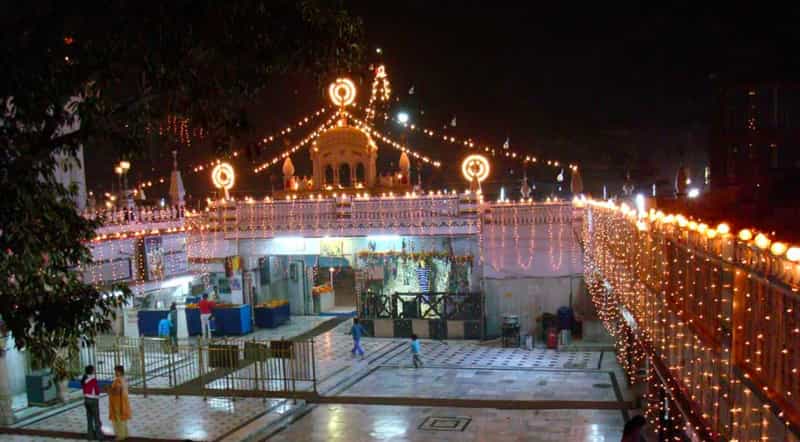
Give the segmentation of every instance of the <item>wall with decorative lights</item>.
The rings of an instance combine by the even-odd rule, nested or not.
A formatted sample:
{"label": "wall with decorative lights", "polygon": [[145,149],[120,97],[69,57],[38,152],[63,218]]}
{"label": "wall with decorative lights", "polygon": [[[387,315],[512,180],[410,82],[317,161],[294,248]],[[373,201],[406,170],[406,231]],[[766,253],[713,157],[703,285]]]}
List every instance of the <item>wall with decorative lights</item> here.
{"label": "wall with decorative lights", "polygon": [[[766,234],[743,229],[735,236],[726,222],[713,227],[679,214],[665,214],[656,210],[638,211],[625,204],[576,200],[576,206],[586,208],[582,236],[585,252],[585,273],[589,290],[601,318],[616,338],[618,358],[633,382],[646,381],[650,386],[647,414],[654,429],[665,434],[690,431],[709,439],[742,440],[796,440],[800,415],[796,398],[800,391],[798,372],[800,368],[800,326],[798,284],[800,277],[799,255],[788,252],[794,248],[783,244],[775,246]],[[665,394],[684,414],[663,420]],[[651,369],[642,380],[639,371],[646,359]]]}

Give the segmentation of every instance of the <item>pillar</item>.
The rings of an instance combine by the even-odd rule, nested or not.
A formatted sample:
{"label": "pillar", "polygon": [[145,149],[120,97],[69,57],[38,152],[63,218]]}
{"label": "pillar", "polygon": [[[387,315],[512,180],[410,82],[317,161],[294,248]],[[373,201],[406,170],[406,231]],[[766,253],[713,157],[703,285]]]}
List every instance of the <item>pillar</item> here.
{"label": "pillar", "polygon": [[8,356],[6,348],[8,346],[7,339],[0,337],[0,362],[0,425],[10,425],[14,423],[14,417],[12,409],[13,395],[11,384],[10,368],[8,362]]}
{"label": "pillar", "polygon": [[186,311],[185,303],[181,303],[176,305],[177,309],[177,337],[180,339],[189,337],[188,332],[188,328],[186,314],[185,309]]}

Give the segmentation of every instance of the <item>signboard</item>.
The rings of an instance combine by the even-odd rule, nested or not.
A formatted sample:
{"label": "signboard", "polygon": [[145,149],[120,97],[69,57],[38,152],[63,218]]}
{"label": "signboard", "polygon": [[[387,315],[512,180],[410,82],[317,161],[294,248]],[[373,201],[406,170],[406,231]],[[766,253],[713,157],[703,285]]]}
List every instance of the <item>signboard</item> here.
{"label": "signboard", "polygon": [[136,243],[136,252],[141,263],[139,278],[149,281],[158,281],[163,280],[171,276],[182,274],[188,272],[188,260],[184,244],[180,241],[176,241],[174,237],[151,236],[144,238]]}

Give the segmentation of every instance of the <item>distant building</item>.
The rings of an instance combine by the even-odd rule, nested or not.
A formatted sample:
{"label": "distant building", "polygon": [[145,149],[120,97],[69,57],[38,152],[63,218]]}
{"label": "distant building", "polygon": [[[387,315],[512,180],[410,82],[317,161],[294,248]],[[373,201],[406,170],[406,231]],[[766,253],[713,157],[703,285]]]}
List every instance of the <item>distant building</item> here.
{"label": "distant building", "polygon": [[748,200],[775,200],[798,199],[795,192],[787,187],[796,185],[800,177],[800,83],[736,83],[723,85],[718,91],[716,116],[712,122],[709,149],[711,188],[716,191],[728,191],[736,194],[737,198]]}

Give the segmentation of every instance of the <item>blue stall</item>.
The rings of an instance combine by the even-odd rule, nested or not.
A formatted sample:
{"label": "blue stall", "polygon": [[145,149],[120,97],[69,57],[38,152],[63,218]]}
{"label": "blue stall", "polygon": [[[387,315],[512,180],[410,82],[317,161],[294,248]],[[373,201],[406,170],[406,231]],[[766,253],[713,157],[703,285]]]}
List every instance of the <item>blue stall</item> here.
{"label": "blue stall", "polygon": [[252,326],[251,309],[250,305],[239,305],[227,307],[214,307],[213,314],[218,333],[225,335],[243,335],[252,332]]}
{"label": "blue stall", "polygon": [[289,320],[290,312],[289,304],[288,303],[281,306],[273,308],[267,307],[255,307],[254,309],[255,323],[258,328],[275,328]]}
{"label": "blue stall", "polygon": [[189,336],[196,336],[201,335],[202,331],[199,309],[197,308],[186,308],[185,311],[187,326],[187,332]]}
{"label": "blue stall", "polygon": [[[237,335],[243,335],[252,332],[252,321],[250,305],[237,305],[228,307],[213,307],[212,314],[214,321],[215,328],[214,336]],[[202,328],[200,318],[200,313],[198,308],[186,308],[187,331],[190,336],[197,336],[202,334]]]}
{"label": "blue stall", "polygon": [[139,334],[140,336],[151,337],[158,337],[158,327],[159,321],[167,317],[169,312],[168,310],[140,310],[137,314],[137,318]]}

